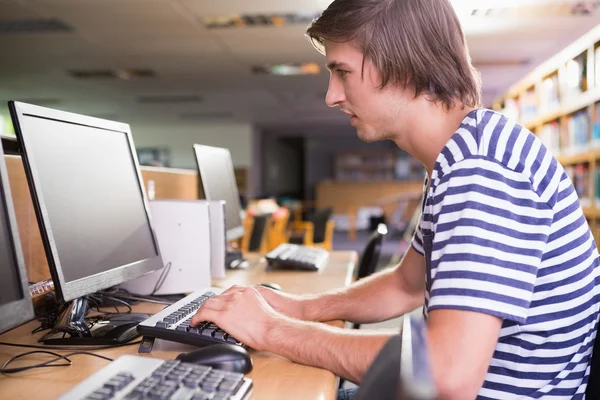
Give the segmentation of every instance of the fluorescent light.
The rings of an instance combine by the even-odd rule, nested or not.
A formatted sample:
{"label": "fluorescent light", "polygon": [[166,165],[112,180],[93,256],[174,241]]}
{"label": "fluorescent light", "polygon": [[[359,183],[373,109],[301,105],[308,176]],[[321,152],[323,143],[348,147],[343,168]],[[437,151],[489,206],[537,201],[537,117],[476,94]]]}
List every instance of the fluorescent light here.
{"label": "fluorescent light", "polygon": [[304,63],[300,64],[286,64],[268,65],[256,66],[251,69],[256,74],[262,74],[281,75],[285,76],[300,75],[306,75],[319,74],[321,70],[320,66],[316,63]]}

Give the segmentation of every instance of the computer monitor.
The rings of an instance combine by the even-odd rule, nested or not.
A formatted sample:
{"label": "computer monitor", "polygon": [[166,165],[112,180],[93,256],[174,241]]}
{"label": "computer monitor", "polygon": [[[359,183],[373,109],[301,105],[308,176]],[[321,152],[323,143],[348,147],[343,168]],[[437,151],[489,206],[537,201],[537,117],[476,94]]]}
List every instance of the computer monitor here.
{"label": "computer monitor", "polygon": [[122,342],[137,336],[135,320],[145,317],[129,315],[88,323],[84,318],[88,310],[88,295],[161,268],[163,264],[153,227],[129,125],[17,102],[8,102],[17,137],[21,146],[24,165],[45,251],[59,302],[70,302],[51,334],[43,339],[45,343],[56,343],[58,336],[70,335],[60,343],[92,344]]}
{"label": "computer monitor", "polygon": [[0,332],[11,328],[33,318],[34,314],[29,292],[27,277],[24,264],[24,260],[16,222],[16,217],[13,205],[2,144],[0,140]]}
{"label": "computer monitor", "polygon": [[227,240],[230,241],[240,238],[244,235],[244,228],[241,217],[241,205],[230,152],[229,149],[196,144],[192,147],[194,147],[195,154],[203,189],[206,200],[214,201],[225,200],[226,235]]}

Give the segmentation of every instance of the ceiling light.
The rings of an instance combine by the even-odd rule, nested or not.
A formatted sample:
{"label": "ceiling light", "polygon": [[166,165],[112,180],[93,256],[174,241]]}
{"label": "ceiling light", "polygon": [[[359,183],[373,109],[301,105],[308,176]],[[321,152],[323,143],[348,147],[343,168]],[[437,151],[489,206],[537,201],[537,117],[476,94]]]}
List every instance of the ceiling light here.
{"label": "ceiling light", "polygon": [[301,75],[309,75],[318,74],[321,72],[321,68],[318,64],[314,63],[303,63],[301,64],[282,64],[270,65],[270,64],[252,67],[252,72],[255,74],[259,74],[282,75],[286,76]]}
{"label": "ceiling light", "polygon": [[202,21],[207,29],[240,28],[267,26],[276,27],[282,27],[288,25],[294,25],[299,24],[306,25],[320,15],[315,13],[289,13],[287,14],[251,14],[224,16],[216,16],[203,18]]}

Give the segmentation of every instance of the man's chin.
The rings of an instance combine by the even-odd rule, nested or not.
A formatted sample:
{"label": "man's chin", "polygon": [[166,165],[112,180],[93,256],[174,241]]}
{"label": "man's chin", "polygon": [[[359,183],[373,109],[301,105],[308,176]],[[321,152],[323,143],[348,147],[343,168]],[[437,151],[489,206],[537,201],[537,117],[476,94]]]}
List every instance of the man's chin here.
{"label": "man's chin", "polygon": [[369,143],[375,142],[378,140],[376,135],[371,132],[365,131],[361,129],[357,129],[357,135],[360,140],[364,142]]}

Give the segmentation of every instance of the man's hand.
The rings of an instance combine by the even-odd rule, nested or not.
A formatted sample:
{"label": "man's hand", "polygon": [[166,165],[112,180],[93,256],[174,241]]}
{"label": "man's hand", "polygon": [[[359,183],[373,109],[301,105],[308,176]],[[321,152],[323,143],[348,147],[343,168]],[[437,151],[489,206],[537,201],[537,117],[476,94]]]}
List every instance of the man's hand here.
{"label": "man's hand", "polygon": [[255,288],[273,309],[280,313],[292,318],[302,320],[310,320],[307,310],[307,299],[301,296],[287,293],[260,286],[255,286]]}
{"label": "man's hand", "polygon": [[257,350],[266,350],[266,343],[265,339],[270,329],[278,323],[284,317],[275,311],[261,296],[255,288],[247,287],[233,286],[222,294],[211,298],[207,300],[192,319],[191,326],[195,326],[204,321],[209,321],[214,323],[241,342]]}

